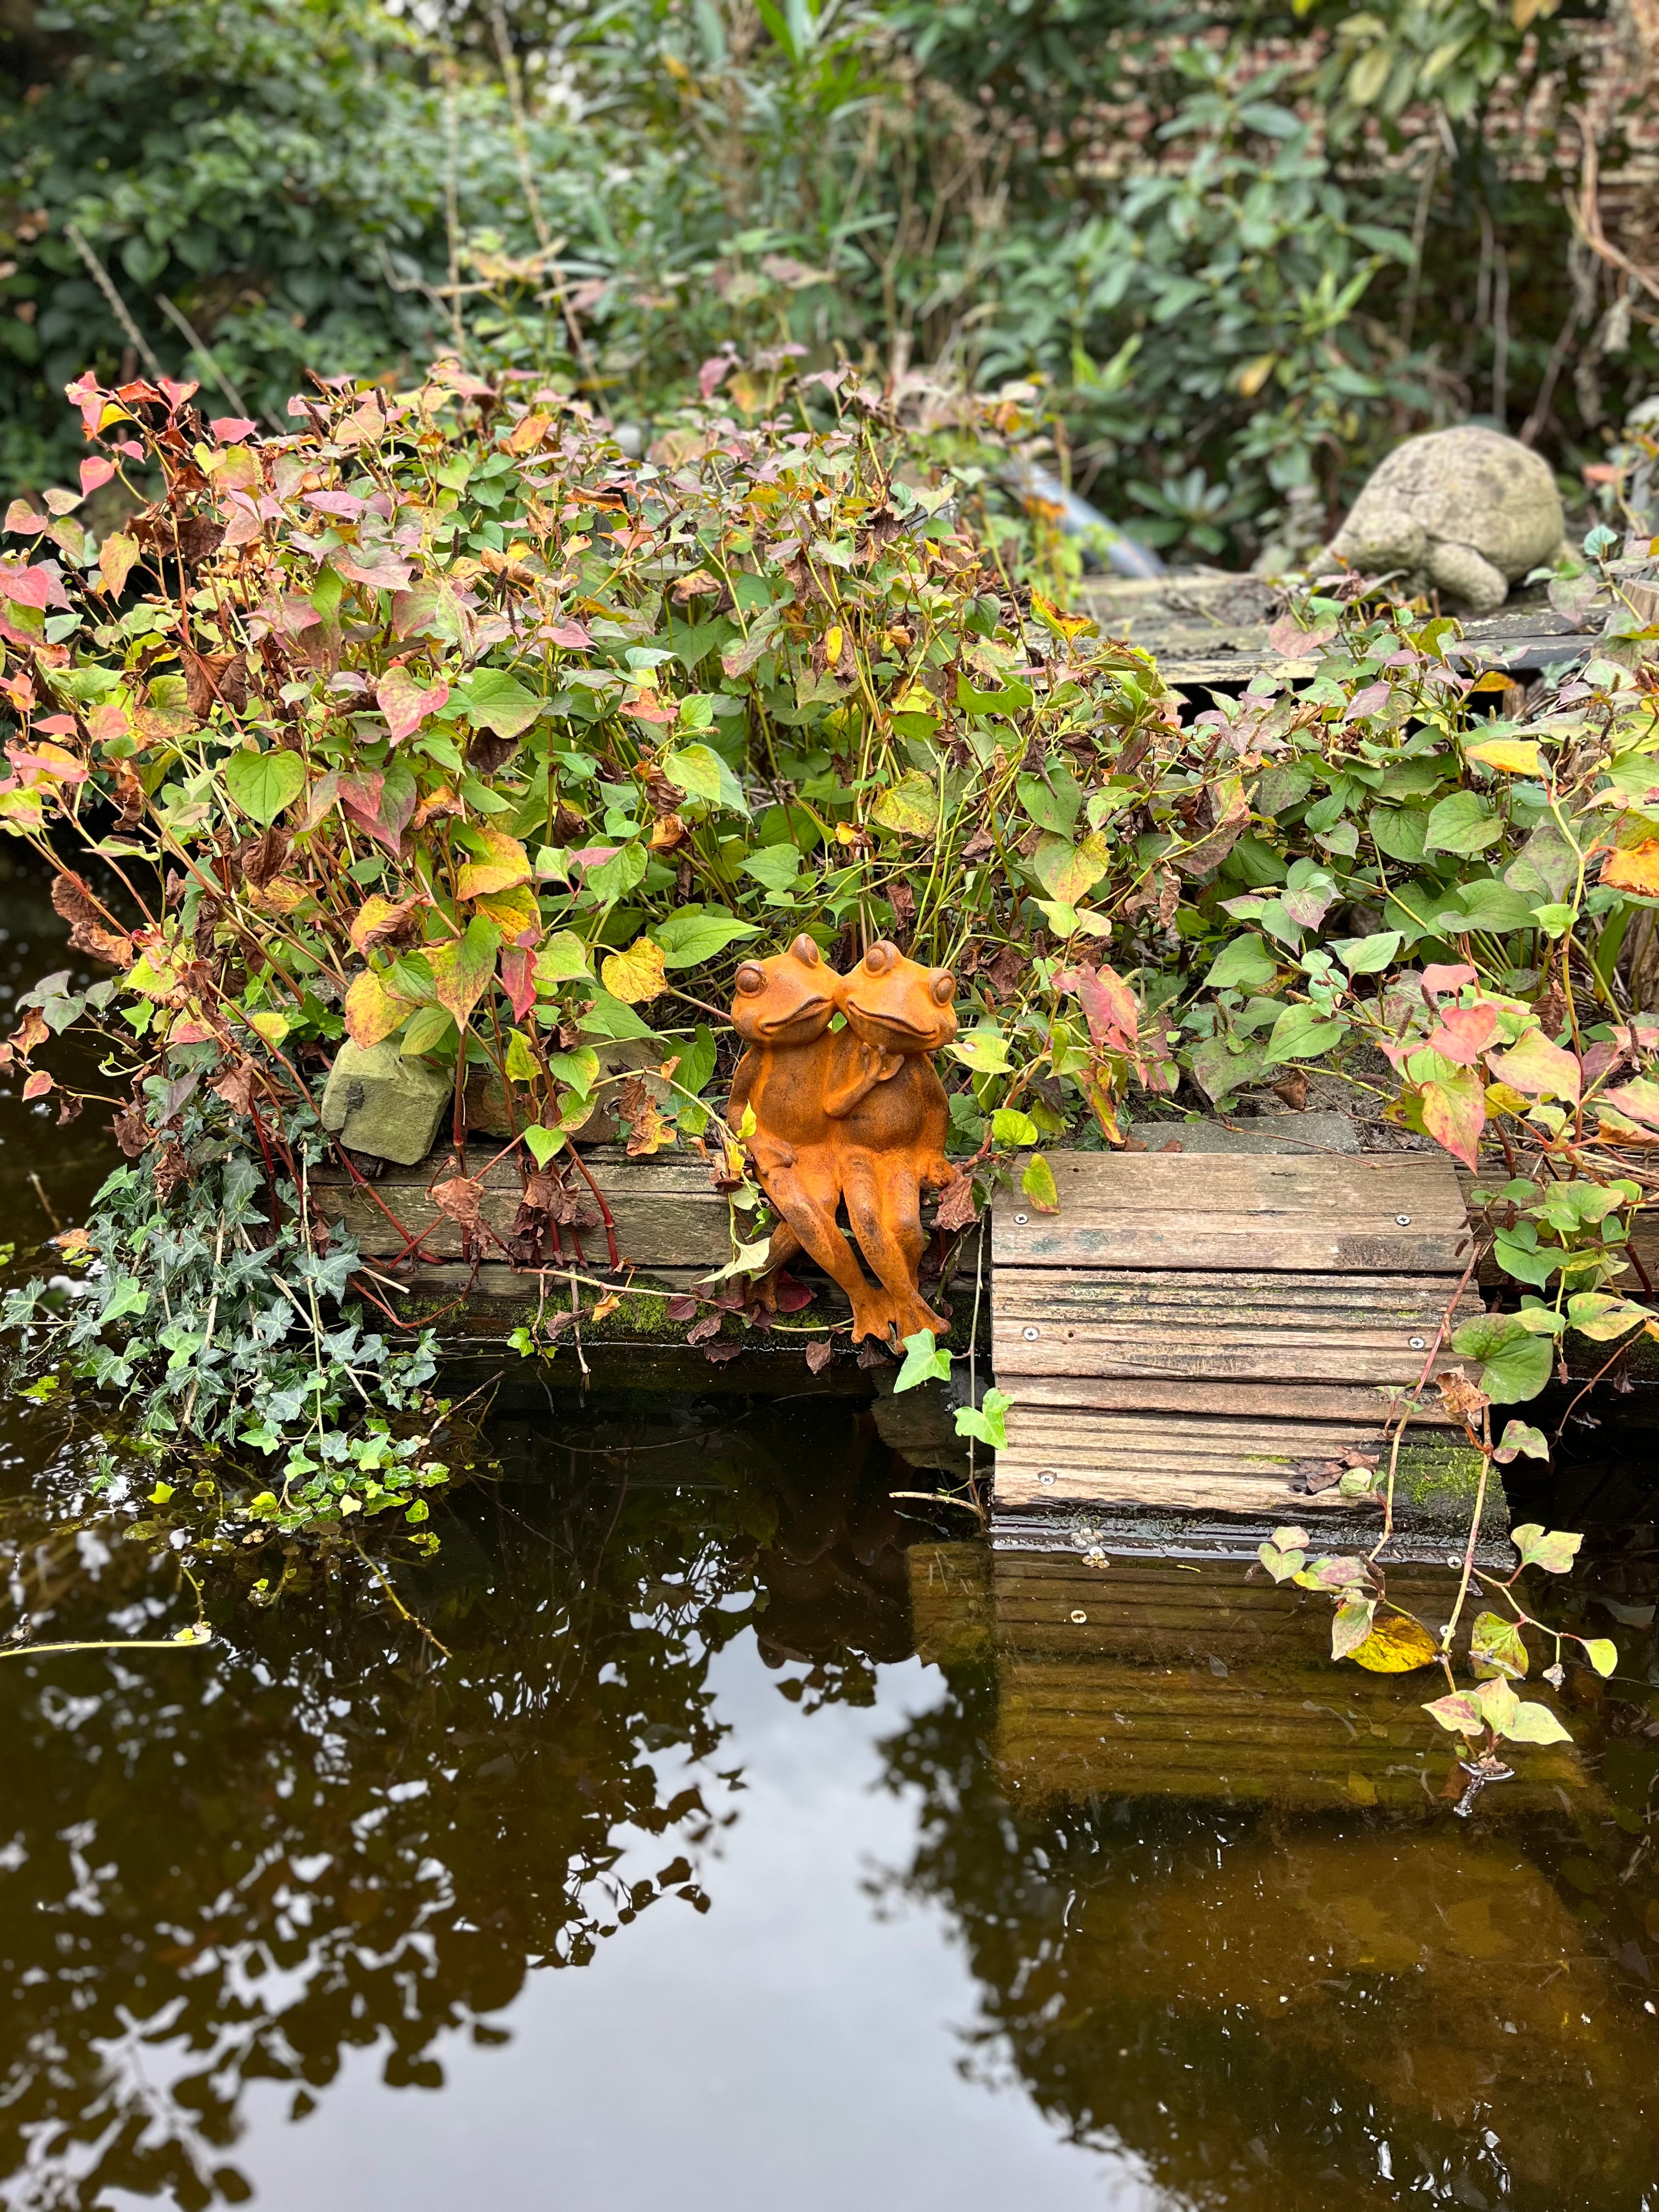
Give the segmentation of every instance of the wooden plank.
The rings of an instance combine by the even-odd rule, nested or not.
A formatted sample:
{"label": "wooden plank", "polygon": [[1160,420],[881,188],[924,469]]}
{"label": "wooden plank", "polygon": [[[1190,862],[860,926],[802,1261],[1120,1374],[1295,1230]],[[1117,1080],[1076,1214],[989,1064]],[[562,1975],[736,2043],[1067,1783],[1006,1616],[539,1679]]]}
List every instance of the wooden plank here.
{"label": "wooden plank", "polygon": [[[646,1267],[700,1267],[704,1273],[730,1259],[729,1211],[725,1196],[713,1188],[711,1163],[621,1160],[587,1155],[587,1164],[614,1217],[618,1255],[623,1264]],[[441,1212],[428,1194],[429,1185],[454,1173],[452,1155],[434,1155],[417,1169],[391,1171],[365,1188],[349,1181],[342,1171],[313,1179],[320,1211],[351,1231],[371,1259],[393,1255],[418,1231],[421,1251],[434,1262],[460,1259],[464,1249],[460,1226]],[[509,1233],[518,1208],[521,1176],[516,1162],[479,1151],[469,1153],[466,1171],[483,1182],[483,1218],[498,1237]],[[607,1238],[603,1227],[584,1231],[580,1238],[585,1273],[595,1273],[608,1263]],[[574,1242],[565,1231],[567,1250]]]}
{"label": "wooden plank", "polygon": [[[1299,1384],[1291,1401],[1281,1382],[1200,1380],[1187,1377],[1042,1376],[1029,1374],[1008,1377],[1008,1394],[1015,1405],[1130,1413],[1133,1411],[1283,1418],[1289,1405],[1297,1419],[1376,1427],[1407,1402],[1407,1391],[1391,1387]],[[1453,1425],[1437,1395],[1425,1392],[1412,1417],[1416,1425]]]}
{"label": "wooden plank", "polygon": [[[998,1378],[1026,1375],[1337,1382],[1415,1382],[1449,1301],[1443,1280],[1424,1276],[1336,1276],[1255,1273],[1223,1275],[1182,1271],[1087,1271],[1011,1267],[994,1283],[994,1351]],[[1459,1319],[1482,1310],[1471,1291],[1458,1304]]]}
{"label": "wooden plank", "polygon": [[993,1259],[996,1270],[1064,1267],[1318,1273],[1337,1270],[1375,1273],[1458,1274],[1470,1239],[1466,1213],[1449,1158],[1413,1154],[1347,1158],[1058,1152],[1048,1155],[1060,1200],[1058,1215],[1041,1214],[1017,1191],[998,1196],[994,1211]]}

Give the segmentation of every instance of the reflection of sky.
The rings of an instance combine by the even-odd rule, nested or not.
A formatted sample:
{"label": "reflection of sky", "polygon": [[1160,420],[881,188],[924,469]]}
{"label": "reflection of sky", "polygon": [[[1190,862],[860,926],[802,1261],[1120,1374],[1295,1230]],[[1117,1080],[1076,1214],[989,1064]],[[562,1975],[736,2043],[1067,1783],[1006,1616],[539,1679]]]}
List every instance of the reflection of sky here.
{"label": "reflection of sky", "polygon": [[[939,1680],[915,1662],[882,1669],[878,1708],[829,1707],[808,1717],[784,1701],[747,1635],[714,1663],[718,1712],[734,1727],[716,1763],[745,1769],[736,1822],[701,1870],[712,1911],[665,1899],[605,1944],[588,1968],[534,1973],[515,2006],[492,2019],[513,2040],[490,2051],[455,2037],[434,2045],[447,2077],[442,2092],[382,2087],[377,2054],[344,2052],[342,2073],[303,2123],[286,2123],[290,2091],[249,2082],[240,2100],[247,2130],[225,2154],[274,2212],[461,2212],[486,2204],[494,2212],[841,2212],[894,2204],[907,2212],[1146,2211],[1166,2203],[1129,2153],[1104,2156],[1058,2141],[1019,2088],[994,2091],[963,2078],[961,2029],[976,2017],[976,1986],[937,1916],[911,1909],[879,1916],[866,1886],[877,1869],[908,1864],[914,1842],[914,1807],[877,1789],[877,1740],[937,1699]],[[677,1842],[641,1838],[641,1871],[672,1858]],[[112,2193],[100,2203],[125,2212],[139,2200]]]}

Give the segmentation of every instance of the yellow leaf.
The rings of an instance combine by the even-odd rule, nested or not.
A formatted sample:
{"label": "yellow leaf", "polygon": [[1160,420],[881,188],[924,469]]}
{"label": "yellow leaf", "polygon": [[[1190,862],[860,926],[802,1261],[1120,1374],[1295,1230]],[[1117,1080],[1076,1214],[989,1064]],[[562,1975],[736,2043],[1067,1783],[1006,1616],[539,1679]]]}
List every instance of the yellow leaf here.
{"label": "yellow leaf", "polygon": [[1631,848],[1609,852],[1604,860],[1600,878],[1602,884],[1649,896],[1659,896],[1659,839],[1650,839]]}
{"label": "yellow leaf", "polygon": [[1502,668],[1486,671],[1471,687],[1472,692],[1501,692],[1510,689],[1514,681]]}
{"label": "yellow leaf", "polygon": [[1270,353],[1260,356],[1245,366],[1237,380],[1237,387],[1242,396],[1251,399],[1260,392],[1276,365],[1278,357],[1276,354]]}
{"label": "yellow leaf", "polygon": [[832,666],[839,661],[843,644],[843,631],[840,625],[833,625],[824,633],[823,646],[826,668]]}
{"label": "yellow leaf", "polygon": [[1032,611],[1041,622],[1068,639],[1097,627],[1089,616],[1066,614],[1040,592],[1033,591],[1031,597]]}
{"label": "yellow leaf", "polygon": [[939,709],[938,702],[924,684],[912,679],[892,701],[893,712],[899,713],[937,715]]}
{"label": "yellow leaf", "polygon": [[455,897],[470,900],[500,892],[532,881],[532,868],[526,848],[514,838],[488,824],[474,826],[469,832],[470,837],[487,848],[487,858],[468,861],[459,869],[455,880]]}
{"label": "yellow leaf", "polygon": [[1413,1671],[1434,1663],[1439,1650],[1435,1639],[1419,1623],[1402,1613],[1380,1614],[1368,1635],[1347,1656],[1370,1672],[1400,1673]]}
{"label": "yellow leaf", "polygon": [[625,951],[611,954],[602,963],[601,978],[605,989],[617,1000],[630,1005],[647,1002],[661,995],[666,988],[663,951],[647,937],[641,937]]}
{"label": "yellow leaf", "polygon": [[269,1045],[274,1048],[279,1046],[289,1033],[291,1024],[286,1017],[273,1012],[254,1012],[246,1017],[250,1027]]}
{"label": "yellow leaf", "polygon": [[477,902],[477,911],[489,917],[501,929],[504,941],[514,943],[529,928],[539,932],[541,918],[535,892],[526,885],[518,885],[509,890],[480,897]]}
{"label": "yellow leaf", "polygon": [[354,1043],[365,1050],[383,1041],[395,1030],[409,1011],[409,1007],[392,997],[374,970],[365,970],[349,985],[343,1010],[348,1035]]}
{"label": "yellow leaf", "polygon": [[1535,739],[1496,738],[1465,746],[1466,758],[1507,774],[1540,775],[1546,771],[1540,749]]}
{"label": "yellow leaf", "polygon": [[894,785],[879,793],[870,811],[870,819],[878,825],[903,835],[927,837],[933,836],[939,825],[939,794],[933,783],[919,770],[910,769]]}
{"label": "yellow leaf", "polygon": [[137,539],[125,533],[115,533],[106,538],[100,548],[100,590],[112,596],[120,592],[131,569],[140,557],[140,549]]}

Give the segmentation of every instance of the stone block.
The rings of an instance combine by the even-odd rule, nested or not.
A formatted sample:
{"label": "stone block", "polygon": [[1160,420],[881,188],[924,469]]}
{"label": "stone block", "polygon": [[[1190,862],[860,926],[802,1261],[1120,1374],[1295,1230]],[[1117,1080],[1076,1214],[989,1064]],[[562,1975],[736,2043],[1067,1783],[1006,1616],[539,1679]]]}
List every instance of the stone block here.
{"label": "stone block", "polygon": [[395,1042],[388,1040],[366,1049],[348,1042],[342,1046],[330,1074],[320,1106],[323,1127],[350,1150],[408,1167],[421,1162],[432,1149],[453,1094],[448,1077],[416,1059],[403,1057]]}

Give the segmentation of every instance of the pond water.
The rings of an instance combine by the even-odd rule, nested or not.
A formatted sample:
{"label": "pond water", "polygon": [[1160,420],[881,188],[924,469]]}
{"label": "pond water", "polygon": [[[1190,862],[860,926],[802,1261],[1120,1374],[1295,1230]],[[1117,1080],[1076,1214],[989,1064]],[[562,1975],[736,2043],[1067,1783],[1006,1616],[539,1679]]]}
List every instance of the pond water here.
{"label": "pond water", "polygon": [[[253,1548],[208,1582],[209,1645],[10,1656],[0,1667],[0,2203],[18,2212],[118,2212],[142,2205],[619,2207],[619,2212],[825,2212],[891,2199],[920,2211],[1416,2204],[1626,2212],[1659,2204],[1658,1662],[1645,1535],[1593,1558],[1560,1601],[1570,1618],[1620,1643],[1615,1678],[1569,1677],[1570,1750],[1522,1750],[1518,1777],[1454,1818],[1444,1741],[1417,1709],[1425,1678],[1360,1677],[1324,1658],[1328,1606],[1218,1566],[999,1553],[900,1490],[922,1486],[856,1401],[721,1396],[563,1395],[515,1380],[496,1402],[480,1476],[436,1507],[437,1558],[396,1571],[399,1610],[355,1562],[260,1603],[271,1561]],[[100,1445],[92,1409],[13,1396],[7,1406],[0,1522],[13,1577],[0,1634],[22,1620],[34,1639],[164,1638],[195,1617],[177,1559],[100,1530],[85,1488]],[[0,1097],[0,1193],[21,1247],[76,1216],[106,1162],[98,1133]],[[1640,1437],[1586,1464],[1626,1520],[1650,1462]],[[11,896],[13,981],[39,968],[52,917]]]}

